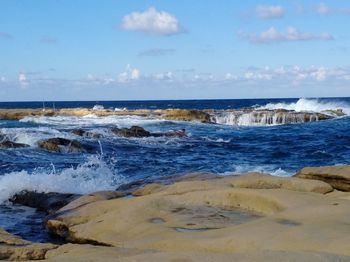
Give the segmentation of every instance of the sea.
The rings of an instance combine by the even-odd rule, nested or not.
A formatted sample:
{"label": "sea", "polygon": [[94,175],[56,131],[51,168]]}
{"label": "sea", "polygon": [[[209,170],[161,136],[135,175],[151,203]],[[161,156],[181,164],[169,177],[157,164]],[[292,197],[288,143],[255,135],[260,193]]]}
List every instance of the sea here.
{"label": "sea", "polygon": [[[48,236],[42,230],[42,214],[30,208],[13,205],[7,201],[15,194],[23,190],[83,194],[103,190],[114,190],[120,186],[133,182],[148,183],[193,172],[210,172],[221,176],[236,175],[248,172],[262,172],[277,176],[291,176],[303,167],[350,164],[350,98],[297,98],[293,99],[247,99],[225,100],[179,100],[157,101],[76,101],[64,102],[56,101],[34,102],[0,102],[0,108],[87,108],[121,110],[130,109],[164,109],[171,108],[194,109],[238,109],[243,108],[295,110],[297,112],[322,112],[326,110],[342,109],[345,115],[328,120],[311,122],[279,123],[268,121],[254,122],[247,117],[238,122],[226,114],[217,124],[196,122],[172,121],[152,116],[145,117],[135,116],[117,116],[97,117],[93,115],[83,116],[27,117],[18,121],[12,120],[0,120],[0,134],[15,142],[31,145],[30,147],[15,149],[0,149],[0,226],[27,239],[40,242],[47,241]],[[84,153],[53,153],[38,148],[38,141],[53,137],[59,137],[77,140],[91,149]],[[186,129],[187,137],[165,137],[129,138],[115,136],[110,130],[113,127],[130,127],[139,126],[151,132],[170,132],[182,129]],[[100,139],[76,136],[70,132],[78,128],[102,134]]]}

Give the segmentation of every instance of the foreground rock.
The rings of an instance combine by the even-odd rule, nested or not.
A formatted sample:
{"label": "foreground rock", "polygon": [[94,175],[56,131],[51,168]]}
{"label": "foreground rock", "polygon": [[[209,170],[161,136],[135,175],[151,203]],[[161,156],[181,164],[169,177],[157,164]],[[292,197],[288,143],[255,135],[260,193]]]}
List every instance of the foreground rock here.
{"label": "foreground rock", "polygon": [[57,246],[52,244],[46,243],[47,244],[41,243],[33,243],[22,239],[16,236],[10,234],[4,230],[0,228],[0,260],[13,260],[17,261],[26,260],[36,260],[45,259],[45,256],[48,250],[51,250],[57,248]]}
{"label": "foreground rock", "polygon": [[350,192],[350,165],[345,165],[343,166],[339,166],[317,167],[308,167],[304,168],[298,172],[295,176],[299,178],[319,180],[326,182],[334,188],[339,190],[344,191]]}
{"label": "foreground rock", "polygon": [[43,149],[54,152],[63,152],[78,153],[86,151],[85,147],[79,142],[75,140],[71,140],[63,138],[49,138],[51,139],[42,140],[38,142],[38,146]]}
{"label": "foreground rock", "polygon": [[350,214],[350,193],[326,193],[333,189],[328,184],[321,181],[296,178],[276,178],[261,174],[254,173],[247,176],[216,178],[205,180],[182,181],[169,185],[153,184],[142,188],[135,192],[133,198],[89,199],[75,200],[75,205],[63,207],[46,224],[51,232],[75,243],[90,243],[99,246],[81,245],[65,245],[47,254],[48,259],[54,261],[63,261],[70,258],[81,262],[88,256],[95,261],[192,261],[230,261],[234,258],[239,261],[345,261],[350,259],[350,229],[348,225]]}

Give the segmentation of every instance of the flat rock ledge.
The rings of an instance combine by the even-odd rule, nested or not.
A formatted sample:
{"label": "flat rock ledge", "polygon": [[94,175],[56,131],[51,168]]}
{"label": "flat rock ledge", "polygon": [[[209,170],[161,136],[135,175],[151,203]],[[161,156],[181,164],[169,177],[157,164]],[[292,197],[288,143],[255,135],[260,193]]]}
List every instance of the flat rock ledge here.
{"label": "flat rock ledge", "polygon": [[[50,244],[33,244],[5,233],[2,242],[7,249],[11,242],[5,242],[7,237],[16,244],[30,248],[34,245],[42,252],[39,258],[51,261],[219,261],[350,261],[350,228],[348,220],[350,216],[350,192],[342,192],[334,189],[332,185],[324,181],[294,177],[276,177],[259,173],[250,173],[240,176],[217,177],[210,174],[195,173],[185,176],[171,184],[147,184],[134,189],[128,197],[117,191],[98,192],[76,198],[50,215],[45,224],[49,231],[71,242],[58,247]],[[33,258],[10,253],[4,259],[20,260]],[[349,170],[349,166],[338,167],[338,176]]]}
{"label": "flat rock ledge", "polygon": [[331,185],[335,189],[343,191],[350,192],[350,166],[344,165],[339,166],[317,167],[308,167],[304,168],[297,173],[295,177],[307,179],[320,180],[325,182]]}
{"label": "flat rock ledge", "polygon": [[16,236],[12,235],[1,228],[0,229],[0,260],[22,261],[27,260],[40,260],[45,259],[45,256],[48,251],[57,248],[58,246],[48,243],[33,243],[29,241],[24,240]]}

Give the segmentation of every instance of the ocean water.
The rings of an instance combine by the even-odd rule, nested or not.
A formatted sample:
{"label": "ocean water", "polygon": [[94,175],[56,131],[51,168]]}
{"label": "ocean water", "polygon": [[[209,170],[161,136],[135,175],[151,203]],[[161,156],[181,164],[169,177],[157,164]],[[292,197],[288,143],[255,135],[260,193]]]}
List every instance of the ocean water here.
{"label": "ocean water", "polygon": [[[150,182],[171,176],[200,171],[211,172],[222,175],[239,174],[251,171],[265,172],[278,176],[289,176],[306,166],[316,166],[346,164],[350,164],[350,116],[350,98],[324,98],[322,99],[269,99],[221,100],[155,101],[137,101],[115,102],[111,101],[73,102],[37,102],[22,102],[0,103],[0,108],[32,108],[53,107],[57,108],[72,107],[86,107],[91,108],[96,105],[119,110],[126,109],[153,109],[176,108],[201,109],[229,109],[253,107],[259,109],[286,109],[301,112],[318,112],[340,108],[348,115],[329,120],[304,123],[298,122],[291,124],[279,124],[264,121],[257,124],[246,117],[237,122],[227,115],[215,124],[210,124],[195,122],[171,121],[152,117],[118,116],[98,117],[90,115],[83,117],[46,117],[34,118],[28,117],[19,121],[0,120],[0,133],[14,141],[31,145],[27,148],[15,149],[0,149],[0,202],[4,204],[14,194],[23,190],[35,190],[40,192],[87,193],[102,190],[112,190],[123,184],[134,181]],[[80,154],[68,153],[52,153],[39,149],[37,145],[39,140],[53,137],[60,137],[78,140],[91,148],[88,152]],[[110,132],[110,127],[129,127],[138,125],[152,132],[167,132],[185,128],[189,136],[182,138],[160,137],[138,138],[129,138],[117,137]],[[104,138],[96,139],[76,136],[69,131],[76,128],[80,128],[102,134]],[[0,213],[0,225],[11,230],[11,226],[7,225],[11,212],[7,212],[4,218]]]}

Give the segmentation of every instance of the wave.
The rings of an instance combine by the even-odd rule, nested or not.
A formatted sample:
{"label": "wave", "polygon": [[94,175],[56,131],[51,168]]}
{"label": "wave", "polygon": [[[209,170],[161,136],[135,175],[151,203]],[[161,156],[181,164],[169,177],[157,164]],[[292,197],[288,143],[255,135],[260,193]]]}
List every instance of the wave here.
{"label": "wave", "polygon": [[114,170],[98,156],[91,156],[86,162],[74,168],[74,167],[64,169],[58,172],[55,171],[54,167],[50,170],[38,170],[31,173],[24,170],[19,172],[13,172],[0,176],[0,203],[4,203],[15,194],[25,190],[41,192],[76,193],[74,194],[86,194],[98,191],[107,190],[115,190],[116,187],[125,182],[124,177],[115,174]]}
{"label": "wave", "polygon": [[238,165],[240,166],[235,166],[232,171],[221,173],[220,175],[226,176],[231,175],[239,175],[252,172],[257,172],[262,173],[269,174],[273,176],[286,177],[292,176],[295,172],[293,172],[287,171],[279,167],[268,165],[255,166],[247,165]]}
{"label": "wave", "polygon": [[76,127],[86,126],[101,125],[118,125],[124,127],[129,127],[135,125],[144,125],[163,122],[167,121],[167,120],[148,117],[132,116],[111,116],[101,117],[93,115],[87,115],[82,117],[74,116],[65,116],[43,117],[26,117],[20,120],[22,122],[30,122],[38,124],[51,125],[57,126]]}
{"label": "wave", "polygon": [[333,110],[342,109],[345,114],[350,115],[350,106],[349,104],[345,102],[335,101],[326,101],[318,99],[310,99],[302,98],[297,101],[298,102],[286,103],[269,103],[263,106],[257,107],[254,108],[260,110],[266,109],[269,110],[275,110],[279,109],[292,110],[298,112],[324,112],[329,110]]}

